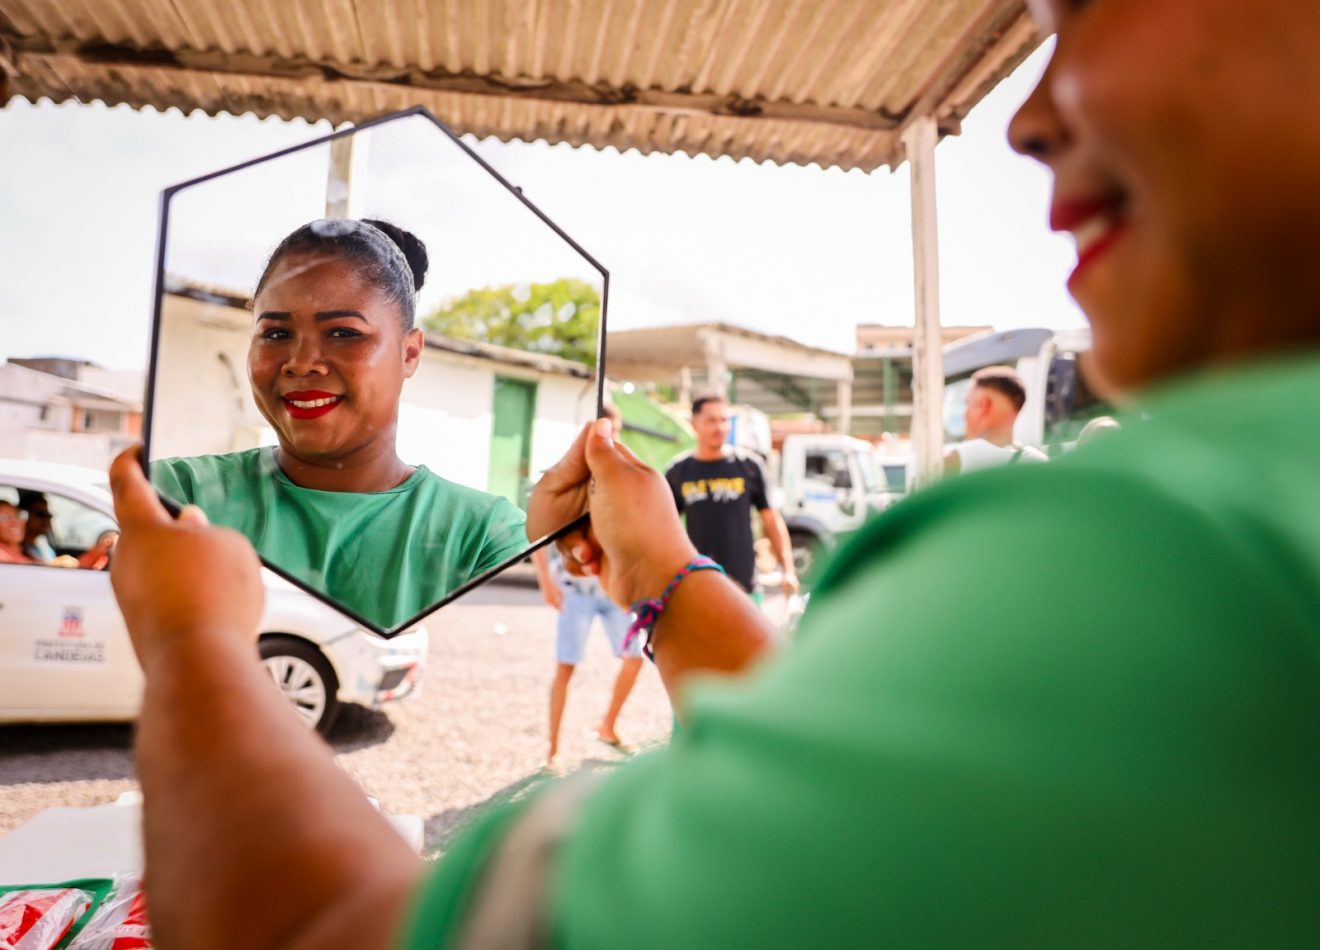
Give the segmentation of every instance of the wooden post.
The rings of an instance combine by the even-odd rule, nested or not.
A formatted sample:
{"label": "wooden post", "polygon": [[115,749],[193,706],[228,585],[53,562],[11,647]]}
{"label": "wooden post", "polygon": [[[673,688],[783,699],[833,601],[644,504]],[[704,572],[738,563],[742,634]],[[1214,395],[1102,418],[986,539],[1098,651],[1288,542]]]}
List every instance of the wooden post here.
{"label": "wooden post", "polygon": [[360,132],[330,141],[330,158],[326,188],[325,217],[334,219],[359,217],[361,213],[364,184],[363,176],[367,147],[367,133]]}
{"label": "wooden post", "polygon": [[897,424],[894,411],[897,398],[897,375],[892,357],[885,357],[882,362],[883,372],[883,386],[884,416],[882,430],[884,434],[892,434],[897,433]]}
{"label": "wooden post", "polygon": [[690,367],[684,366],[680,368],[678,401],[680,406],[684,412],[690,409],[693,397],[692,376]]}
{"label": "wooden post", "polygon": [[850,435],[852,407],[852,383],[848,380],[838,380],[837,385],[837,393],[838,413],[836,425],[836,431],[845,435]]}
{"label": "wooden post", "polygon": [[699,336],[704,350],[706,361],[706,387],[709,391],[721,393],[728,397],[730,382],[729,367],[719,340],[716,335],[703,331]]}
{"label": "wooden post", "polygon": [[720,356],[713,357],[708,356],[707,367],[707,388],[710,392],[722,394],[725,398],[729,399],[729,389],[730,373],[727,365]]}
{"label": "wooden post", "polygon": [[915,120],[903,134],[911,175],[911,192],[915,293],[915,321],[913,343],[913,413],[911,426],[917,484],[922,486],[939,478],[943,467],[943,372],[940,324],[938,246],[936,206],[935,151],[938,133],[935,118],[927,116]]}

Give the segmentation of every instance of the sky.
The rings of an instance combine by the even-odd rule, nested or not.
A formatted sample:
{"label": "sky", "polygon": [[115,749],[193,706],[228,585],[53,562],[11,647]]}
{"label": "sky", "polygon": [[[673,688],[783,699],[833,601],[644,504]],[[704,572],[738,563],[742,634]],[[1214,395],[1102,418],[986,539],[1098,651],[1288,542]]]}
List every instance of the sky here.
{"label": "sky", "polygon": [[[475,149],[611,272],[610,325],[618,329],[677,323],[723,321],[845,352],[853,351],[856,323],[912,324],[913,309],[908,167],[870,174],[707,158],[468,139]],[[57,354],[89,359],[111,369],[141,369],[147,355],[159,194],[161,188],[327,133],[328,125],[222,116],[14,100],[0,111],[0,358]],[[1000,85],[937,150],[941,309],[945,325],[1072,328],[1084,323],[1064,284],[1076,258],[1070,239],[1047,231],[1050,178],[1042,168],[1011,153],[1004,138],[1009,119],[1045,66],[1043,48]],[[218,229],[238,233],[261,216],[250,203],[236,202]]]}

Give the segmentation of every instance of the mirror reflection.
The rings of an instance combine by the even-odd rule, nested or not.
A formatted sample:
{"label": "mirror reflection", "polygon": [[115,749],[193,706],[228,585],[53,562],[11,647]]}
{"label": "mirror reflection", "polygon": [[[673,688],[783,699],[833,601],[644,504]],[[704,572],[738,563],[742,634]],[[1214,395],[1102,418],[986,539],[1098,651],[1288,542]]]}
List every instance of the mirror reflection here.
{"label": "mirror reflection", "polygon": [[149,469],[159,491],[175,503],[198,505],[211,520],[248,536],[267,563],[381,633],[401,630],[472,582],[527,555],[524,508],[534,480],[567,449],[581,424],[598,413],[597,362],[605,273],[426,115],[411,114],[181,188],[169,197],[150,404]]}

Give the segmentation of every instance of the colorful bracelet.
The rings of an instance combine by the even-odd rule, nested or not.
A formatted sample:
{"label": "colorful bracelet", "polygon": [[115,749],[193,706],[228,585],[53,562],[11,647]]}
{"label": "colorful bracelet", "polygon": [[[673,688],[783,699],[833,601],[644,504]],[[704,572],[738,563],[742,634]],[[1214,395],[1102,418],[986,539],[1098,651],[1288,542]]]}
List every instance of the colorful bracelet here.
{"label": "colorful bracelet", "polygon": [[679,583],[690,574],[702,570],[714,570],[724,574],[723,567],[709,557],[699,555],[687,563],[671,580],[658,598],[639,601],[632,609],[634,617],[625,637],[623,646],[624,650],[628,649],[637,636],[642,635],[644,639],[642,650],[645,655],[654,662],[654,653],[650,641],[655,626]]}

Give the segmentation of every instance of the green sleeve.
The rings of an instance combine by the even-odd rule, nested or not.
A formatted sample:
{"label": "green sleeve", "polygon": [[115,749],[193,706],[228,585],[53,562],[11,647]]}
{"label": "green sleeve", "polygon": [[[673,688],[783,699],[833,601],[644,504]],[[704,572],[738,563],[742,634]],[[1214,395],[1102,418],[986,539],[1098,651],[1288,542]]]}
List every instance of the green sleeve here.
{"label": "green sleeve", "polygon": [[182,464],[182,460],[173,459],[157,460],[150,463],[150,478],[157,491],[171,500],[183,505],[194,503],[191,472]]}
{"label": "green sleeve", "polygon": [[668,748],[625,766],[596,792],[559,854],[550,888],[554,944],[567,947],[896,946],[936,947],[1297,945],[1320,932],[1320,839],[1317,659],[1313,619],[1300,614],[1268,545],[1248,545],[1251,525],[1234,526],[1124,477],[1052,472],[1042,467],[976,477],[914,497],[859,534],[824,581],[791,651],[739,682],[693,685],[684,730]]}
{"label": "green sleeve", "polygon": [[492,568],[530,547],[525,527],[527,514],[503,497],[499,498],[487,515],[485,534],[474,576]]}
{"label": "green sleeve", "polygon": [[525,806],[526,802],[500,804],[485,811],[457,839],[441,860],[431,865],[413,900],[401,946],[407,950],[435,950],[458,946],[464,907],[479,885],[484,862],[502,839],[508,827]]}

